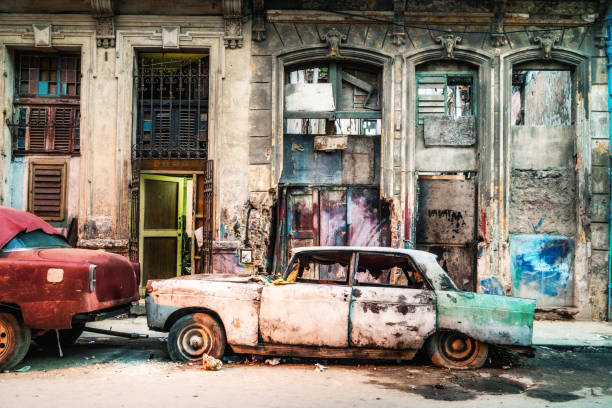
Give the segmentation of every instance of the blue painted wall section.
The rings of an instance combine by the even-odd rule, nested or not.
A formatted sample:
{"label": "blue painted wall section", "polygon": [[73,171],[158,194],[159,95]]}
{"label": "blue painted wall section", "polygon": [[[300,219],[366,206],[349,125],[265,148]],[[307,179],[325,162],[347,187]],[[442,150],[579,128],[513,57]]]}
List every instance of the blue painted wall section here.
{"label": "blue painted wall section", "polygon": [[571,306],[573,301],[573,293],[572,270],[574,251],[574,240],[565,236],[551,235],[510,235],[511,270],[512,276],[512,295],[525,298],[535,299],[538,306]]}
{"label": "blue painted wall section", "polygon": [[504,288],[502,284],[497,277],[493,276],[480,280],[481,293],[487,294],[505,296]]}
{"label": "blue painted wall section", "polygon": [[24,201],[24,186],[23,186],[26,167],[26,162],[24,157],[14,157],[12,161],[10,170],[11,174],[10,179],[10,206],[17,209],[24,210],[26,209]]}

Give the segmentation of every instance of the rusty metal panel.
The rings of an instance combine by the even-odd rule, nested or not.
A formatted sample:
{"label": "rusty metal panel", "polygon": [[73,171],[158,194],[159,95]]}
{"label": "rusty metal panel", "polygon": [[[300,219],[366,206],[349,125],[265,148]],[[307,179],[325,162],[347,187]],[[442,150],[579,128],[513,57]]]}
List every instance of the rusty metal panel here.
{"label": "rusty metal panel", "polygon": [[385,246],[386,241],[388,234],[388,228],[389,218],[381,215],[381,202],[378,189],[358,188],[349,189],[348,206],[348,217],[349,231],[348,246]]}
{"label": "rusty metal panel", "polygon": [[301,283],[291,285],[265,286],[262,291],[259,318],[259,324],[260,334],[264,343],[311,346],[348,347],[349,308],[350,288],[346,286]]}
{"label": "rusty metal panel", "polygon": [[315,242],[315,204],[312,189],[296,189],[291,191],[287,199],[287,221],[289,244],[288,249],[304,246],[312,246]]}
{"label": "rusty metal panel", "polygon": [[439,243],[460,244],[473,243],[475,234],[475,210],[476,190],[475,179],[456,180],[419,178],[418,183],[418,209],[416,230],[418,243]]}
{"label": "rusty metal panel", "polygon": [[430,178],[419,178],[418,183],[419,193],[416,232],[416,244],[417,248],[430,251],[438,255],[438,262],[461,289],[470,291],[475,289],[474,280],[475,256],[474,248],[476,220],[476,186],[475,177],[466,179],[443,175]]}
{"label": "rusty metal panel", "polygon": [[342,184],[372,184],[375,182],[377,169],[374,157],[376,153],[375,148],[376,143],[372,137],[363,137],[355,136],[350,139],[347,147],[342,153]]}
{"label": "rusty metal panel", "polygon": [[226,332],[228,344],[258,345],[258,313],[261,296],[262,286],[254,283],[237,284],[232,282],[212,281],[206,277],[215,275],[188,275],[183,277],[164,280],[149,281],[149,291],[156,304],[160,306],[169,306],[177,308],[205,308],[217,313],[221,319]]}
{"label": "rusty metal panel", "polygon": [[493,344],[528,346],[532,345],[533,323],[533,318],[535,307],[535,300],[530,300],[503,296],[489,295],[467,292],[457,292],[437,291],[438,330],[455,330],[470,336],[480,341]]}
{"label": "rusty metal panel", "polygon": [[462,290],[471,291],[475,290],[474,279],[474,248],[472,245],[462,246],[425,245],[417,245],[417,249],[425,250],[438,256],[437,260],[439,264],[448,274],[458,287]]}
{"label": "rusty metal panel", "polygon": [[331,246],[342,246],[347,244],[346,224],[347,218],[346,189],[331,189],[329,190],[320,190],[319,194],[320,200],[320,212],[319,216],[320,222],[320,245]]}
{"label": "rusty metal panel", "polygon": [[397,287],[374,287],[361,286],[353,288],[352,294],[351,317],[351,330],[350,334],[351,346],[374,348],[419,350],[427,337],[435,331],[436,321],[436,311],[434,299],[434,292],[430,291]]}

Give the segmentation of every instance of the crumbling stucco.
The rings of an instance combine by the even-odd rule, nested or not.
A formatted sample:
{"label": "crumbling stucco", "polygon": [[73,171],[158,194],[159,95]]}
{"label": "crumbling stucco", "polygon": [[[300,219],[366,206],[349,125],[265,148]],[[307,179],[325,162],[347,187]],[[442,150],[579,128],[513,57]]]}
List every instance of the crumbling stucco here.
{"label": "crumbling stucco", "polygon": [[510,197],[510,222],[509,229],[511,234],[525,234],[544,233],[564,235],[571,237],[576,234],[575,176],[573,169],[567,168],[563,169],[536,170],[513,169],[511,174]]}

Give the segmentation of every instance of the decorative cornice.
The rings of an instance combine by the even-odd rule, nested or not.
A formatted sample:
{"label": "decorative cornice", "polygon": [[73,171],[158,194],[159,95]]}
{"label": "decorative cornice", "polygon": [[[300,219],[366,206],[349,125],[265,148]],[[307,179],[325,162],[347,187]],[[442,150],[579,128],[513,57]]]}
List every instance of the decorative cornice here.
{"label": "decorative cornice", "polygon": [[454,49],[457,44],[462,42],[462,36],[457,36],[452,33],[448,33],[443,35],[442,35],[435,38],[436,42],[441,43],[446,52],[446,56],[449,60],[454,58]]}
{"label": "decorative cornice", "polygon": [[252,37],[254,41],[262,41],[266,38],[265,25],[265,19],[264,0],[253,0],[253,16]]}
{"label": "decorative cornice", "polygon": [[339,48],[342,42],[347,40],[347,36],[338,31],[336,28],[330,28],[324,35],[320,36],[320,40],[327,43],[329,47],[329,51],[328,56],[332,57],[333,56],[340,56]]}
{"label": "decorative cornice", "polygon": [[404,24],[405,26],[405,0],[394,0],[394,15],[393,19],[392,42],[394,45],[399,46],[405,43],[405,38],[406,34]]}
{"label": "decorative cornice", "polygon": [[222,4],[224,23],[225,27],[224,42],[226,48],[239,48],[243,46],[242,21],[243,17],[242,12],[243,5],[242,0],[223,0]]}
{"label": "decorative cornice", "polygon": [[491,44],[496,48],[499,48],[507,44],[507,39],[504,30],[504,19],[506,4],[506,0],[497,0],[494,4],[494,13],[493,32],[490,37]]}
{"label": "decorative cornice", "polygon": [[556,43],[560,42],[560,36],[554,32],[549,31],[541,33],[543,34],[533,37],[533,44],[540,44],[542,51],[544,59],[551,59],[551,55],[552,49]]}
{"label": "decorative cornice", "polygon": [[93,15],[96,20],[96,42],[98,47],[108,48],[111,47],[115,47],[115,28],[113,0],[90,0],[91,7],[93,12]]}

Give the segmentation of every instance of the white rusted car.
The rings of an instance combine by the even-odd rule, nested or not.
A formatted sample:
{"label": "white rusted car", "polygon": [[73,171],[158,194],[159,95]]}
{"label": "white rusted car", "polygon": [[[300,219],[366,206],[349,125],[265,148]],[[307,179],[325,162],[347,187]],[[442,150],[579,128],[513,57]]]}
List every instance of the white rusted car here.
{"label": "white rusted car", "polygon": [[152,280],[147,283],[146,309],[149,328],[169,332],[168,351],[174,361],[201,360],[203,353],[220,358],[228,345],[235,353],[313,357],[387,359],[411,359],[424,346],[435,365],[456,368],[482,367],[486,359],[489,345],[497,345],[523,352],[530,352],[535,301],[502,296],[487,295],[460,291],[430,253],[414,250],[366,247],[310,247],[296,249],[283,278],[275,282],[256,276],[218,275],[193,275],[165,280]]}

